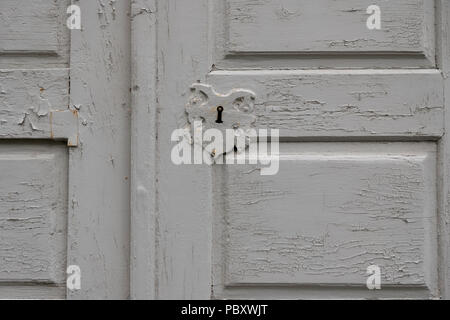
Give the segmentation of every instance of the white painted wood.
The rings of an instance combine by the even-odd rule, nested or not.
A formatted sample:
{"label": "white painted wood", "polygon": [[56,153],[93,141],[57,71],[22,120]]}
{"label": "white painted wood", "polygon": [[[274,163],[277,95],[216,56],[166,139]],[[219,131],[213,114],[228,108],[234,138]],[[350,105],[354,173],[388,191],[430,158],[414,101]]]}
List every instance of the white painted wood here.
{"label": "white painted wood", "polygon": [[0,113],[0,137],[4,138],[49,139],[66,139],[69,146],[76,146],[78,142],[78,114],[76,109],[68,110],[69,90],[69,69],[49,69],[29,70],[25,69],[17,70],[0,70],[0,102],[1,106]]}
{"label": "white painted wood", "polygon": [[70,0],[4,0],[0,2],[0,68],[39,68],[47,67],[59,68],[68,67],[70,42],[70,31],[66,26],[66,10],[70,3]]}
{"label": "white painted wood", "polygon": [[[10,290],[14,291],[18,287],[25,284],[31,284],[40,288],[45,291],[47,286],[58,287],[65,287],[67,223],[67,176],[68,156],[67,148],[64,144],[36,143],[21,143],[1,142],[0,147],[0,244],[0,296],[6,296]],[[64,297],[66,293],[60,291],[59,297]]]}
{"label": "white painted wood", "polygon": [[[367,265],[375,264],[382,268],[382,287],[406,286],[420,290],[427,288],[429,297],[437,296],[436,189],[436,145],[432,143],[285,143],[280,146],[280,172],[275,176],[261,176],[257,165],[218,166],[215,170],[216,192],[221,194],[221,199],[216,202],[215,242],[224,244],[214,253],[222,256],[221,262],[214,265],[222,270],[223,277],[214,277],[219,297],[227,294],[220,291],[227,288],[257,285],[263,290],[275,286],[336,286],[365,287]],[[251,298],[250,294],[241,297]]]}
{"label": "white painted wood", "polygon": [[[67,259],[69,159],[67,146],[76,147],[78,143],[78,112],[69,108],[68,31],[60,22],[65,19],[65,10],[69,1],[7,1],[1,1],[0,28],[0,206],[0,298],[45,298],[50,299],[67,297],[65,292]],[[57,144],[50,140],[62,140]]]}
{"label": "white painted wood", "polygon": [[31,52],[48,53],[56,53],[58,49],[58,36],[57,31],[59,27],[57,23],[60,12],[58,12],[58,5],[57,1],[39,0],[3,0],[0,4],[0,53],[7,53]]}
{"label": "white painted wood", "polygon": [[[280,0],[268,1],[253,0],[245,1],[228,1],[214,0],[210,2],[212,18],[210,26],[212,39],[215,44],[212,51],[214,58],[212,69],[223,69],[227,70],[247,68],[254,69],[307,69],[328,68],[332,69],[377,68],[399,69],[404,68],[435,68],[435,38],[434,25],[435,17],[433,1],[397,1],[391,5],[381,1],[331,1],[325,0],[309,2]],[[382,10],[382,26],[391,26],[380,30],[367,30],[366,21],[369,16],[366,12],[367,6],[378,4]],[[391,32],[392,28],[403,29],[401,33]],[[276,48],[277,43],[281,48]]]}
{"label": "white painted wood", "polygon": [[436,70],[418,70],[392,71],[370,70],[339,71],[319,70],[317,71],[215,71],[208,75],[208,83],[215,84],[216,90],[227,92],[238,82],[240,87],[252,90],[256,93],[255,112],[257,119],[255,127],[280,129],[280,135],[286,137],[346,137],[350,136],[371,137],[419,137],[423,136],[440,137],[443,133],[443,106],[442,75]]}
{"label": "white painted wood", "polygon": [[79,147],[70,149],[69,179],[69,207],[68,264],[80,266],[82,274],[81,291],[67,291],[67,298],[72,299],[125,299],[129,297],[129,283],[130,191],[129,181],[130,173],[130,2],[125,0],[112,2],[100,2],[88,0],[80,0],[73,3],[80,6],[82,14],[82,31],[72,30],[71,35],[70,77],[71,83],[70,106],[77,106],[80,120]]}
{"label": "white painted wood", "polygon": [[157,128],[158,132],[157,153],[157,210],[156,237],[157,249],[155,286],[157,298],[164,299],[206,299],[211,297],[211,253],[212,248],[211,175],[210,167],[205,166],[176,166],[169,160],[172,147],[169,142],[173,130],[186,122],[184,107],[187,101],[190,86],[197,80],[204,81],[208,70],[208,0],[195,1],[165,0],[157,2],[158,24],[157,29],[158,65],[157,63],[158,81]]}
{"label": "white painted wood", "polygon": [[[385,1],[361,0],[340,1],[324,0],[309,1],[283,0],[227,0],[226,22],[228,27],[228,50],[232,53],[262,52],[283,53],[299,52],[303,53],[318,52],[322,53],[333,52],[341,52],[364,53],[373,52],[388,53],[405,53],[423,55],[434,61],[434,6],[433,1],[423,0],[403,0],[389,3]],[[366,11],[370,5],[378,5],[381,10],[382,29],[377,31],[369,30],[366,26],[366,22],[369,16]]]}
{"label": "white painted wood", "polygon": [[[438,223],[439,229],[439,281],[442,298],[450,299],[450,283],[449,279],[450,269],[450,231],[449,227],[450,211],[450,190],[449,186],[450,170],[449,160],[450,152],[450,141],[446,135],[439,142],[439,158],[438,167],[439,171],[438,180],[439,219]],[[441,0],[437,2],[438,21],[437,19],[438,31],[438,44],[437,48],[438,66],[443,75],[444,81],[445,107],[447,111],[450,107],[450,103],[448,97],[450,94],[450,36],[450,2]],[[450,115],[448,111],[445,114],[446,131],[448,130],[450,122]]]}
{"label": "white painted wood", "polygon": [[30,299],[60,300],[65,297],[65,286],[47,286],[25,285],[20,286],[16,285],[10,285],[6,284],[2,287],[5,289],[0,291],[0,299]]}
{"label": "white painted wood", "polygon": [[[129,297],[130,167],[130,3],[124,0],[105,3],[86,0],[73,2],[81,7],[82,29],[70,32],[66,26],[68,0],[33,1],[29,0],[5,1],[0,5],[0,218],[0,298],[14,298],[125,299]],[[78,265],[81,269],[81,291],[70,291],[65,287],[67,265]]]}
{"label": "white painted wood", "polygon": [[[157,118],[156,105],[157,101],[156,86],[157,81],[156,66],[157,61],[156,30],[156,0],[140,0],[132,2],[132,12],[131,16],[132,36],[132,123],[131,150],[132,154],[131,171],[131,215],[130,298],[135,299],[156,299],[156,246],[157,216],[156,197],[157,192],[156,185],[156,150]],[[147,35],[151,41],[142,41],[143,34]]]}
{"label": "white painted wood", "polygon": [[[292,26],[285,16],[278,21],[269,14],[281,1],[251,1],[238,12],[241,2],[233,1],[235,14],[259,13],[251,19],[233,20],[228,7],[216,1],[189,1],[173,0],[135,3],[133,14],[134,103],[133,140],[132,225],[132,298],[289,298],[448,298],[448,206],[446,125],[450,120],[445,117],[447,87],[448,17],[450,10],[445,2],[439,1],[435,12],[434,3],[422,1],[397,1],[386,11],[398,18],[388,20],[398,28],[369,38],[363,34],[355,46],[330,49],[323,44],[348,40],[337,36],[315,44],[313,31],[308,33],[309,44],[281,25]],[[243,166],[174,166],[170,159],[172,131],[188,124],[185,108],[189,98],[190,87],[195,81],[210,85],[223,94],[237,88],[255,91],[256,128],[280,128],[282,135],[282,158],[279,175],[263,177]],[[365,270],[370,263],[378,263],[383,271],[383,290],[368,291],[365,287]],[[339,14],[332,22],[339,26],[342,16],[357,14],[364,28],[360,4],[355,2],[356,11]],[[437,22],[437,70],[434,65],[434,18]],[[314,30],[318,32],[338,34],[339,28]],[[262,26],[253,30],[239,26],[247,23]],[[267,38],[262,28],[278,30]],[[319,11],[319,5],[304,2],[306,7]],[[285,1],[286,6],[300,6],[299,2]],[[409,7],[408,20],[401,6]],[[332,10],[341,4],[332,2]],[[142,87],[151,89],[142,93]],[[149,190],[155,190],[154,199]]]}

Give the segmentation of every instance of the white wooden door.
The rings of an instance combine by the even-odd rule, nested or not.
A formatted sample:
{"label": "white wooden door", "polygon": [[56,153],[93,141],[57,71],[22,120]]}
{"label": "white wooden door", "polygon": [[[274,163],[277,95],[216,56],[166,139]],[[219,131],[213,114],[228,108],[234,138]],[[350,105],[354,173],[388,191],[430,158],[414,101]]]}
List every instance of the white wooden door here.
{"label": "white wooden door", "polygon": [[[70,298],[74,299],[127,298],[129,294],[129,181],[129,103],[129,26],[129,1],[119,1],[113,6],[103,7],[91,0],[73,1],[81,8],[82,30],[69,30],[66,23],[70,0],[1,0],[0,5],[0,298]],[[81,272],[81,289],[66,288],[67,266],[78,266]]]}
{"label": "white wooden door", "polygon": [[[132,245],[131,292],[133,298],[375,298],[448,298],[448,209],[449,141],[446,132],[450,123],[448,108],[450,47],[449,36],[450,3],[439,0],[364,1],[250,0],[141,0],[134,3],[132,12],[133,70],[133,94]],[[253,126],[259,129],[280,129],[280,163],[277,175],[261,176],[256,165],[176,165],[171,160],[173,130],[190,125],[186,111],[193,83],[208,86],[223,96],[232,91],[247,90],[255,95],[253,115],[256,119]],[[372,264],[381,269],[381,291],[366,288],[367,269]],[[206,123],[216,114],[215,94],[206,90],[197,98],[210,109],[205,111]],[[368,28],[367,21],[374,12],[367,10],[374,5],[380,7],[381,29]]]}

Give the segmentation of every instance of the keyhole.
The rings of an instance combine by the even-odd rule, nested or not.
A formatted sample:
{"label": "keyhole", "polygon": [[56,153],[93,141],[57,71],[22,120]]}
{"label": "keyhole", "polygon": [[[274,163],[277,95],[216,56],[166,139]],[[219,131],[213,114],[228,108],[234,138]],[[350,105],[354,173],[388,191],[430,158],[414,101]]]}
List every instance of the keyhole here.
{"label": "keyhole", "polygon": [[216,123],[223,123],[222,118],[222,113],[224,109],[222,106],[218,106],[220,107],[217,107],[218,116],[217,117]]}

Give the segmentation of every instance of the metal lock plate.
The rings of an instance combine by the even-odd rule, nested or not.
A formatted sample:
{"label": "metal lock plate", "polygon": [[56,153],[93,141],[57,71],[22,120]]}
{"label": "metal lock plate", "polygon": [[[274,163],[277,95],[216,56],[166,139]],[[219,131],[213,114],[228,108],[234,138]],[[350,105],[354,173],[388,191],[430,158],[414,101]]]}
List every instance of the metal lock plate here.
{"label": "metal lock plate", "polygon": [[[192,129],[196,131],[195,125],[201,124],[203,132],[212,128],[220,130],[224,138],[226,135],[226,130],[234,130],[235,135],[246,135],[253,126],[256,120],[254,112],[254,105],[256,97],[255,93],[249,90],[239,88],[233,89],[226,94],[218,94],[211,85],[196,83],[191,86],[191,94],[186,109],[188,115],[188,119]],[[224,144],[224,148],[222,153],[212,154],[215,159],[222,154],[233,151],[235,145],[228,145],[227,148]],[[198,140],[194,139],[194,143],[201,143],[203,148],[209,143],[200,139]],[[245,144],[248,145],[248,140]]]}

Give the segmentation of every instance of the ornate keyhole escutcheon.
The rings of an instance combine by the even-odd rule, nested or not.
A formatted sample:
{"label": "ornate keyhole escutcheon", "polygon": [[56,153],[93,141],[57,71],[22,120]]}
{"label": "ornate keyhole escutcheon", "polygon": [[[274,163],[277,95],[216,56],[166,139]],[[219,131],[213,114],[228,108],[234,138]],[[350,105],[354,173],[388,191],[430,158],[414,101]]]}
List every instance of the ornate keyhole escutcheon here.
{"label": "ornate keyhole escutcheon", "polygon": [[[205,84],[196,83],[191,86],[191,94],[185,109],[188,116],[188,120],[192,128],[197,124],[201,123],[203,133],[209,129],[216,129],[221,131],[224,138],[226,135],[226,130],[234,130],[236,135],[245,136],[245,132],[253,128],[256,118],[254,111],[254,106],[256,99],[256,94],[250,90],[239,88],[232,89],[227,94],[221,94],[214,90],[213,86]],[[217,157],[225,153],[233,151],[235,146],[228,145],[222,152],[216,152],[211,156]],[[202,147],[204,148],[206,143],[202,141]],[[196,143],[195,138],[192,142]]]}

